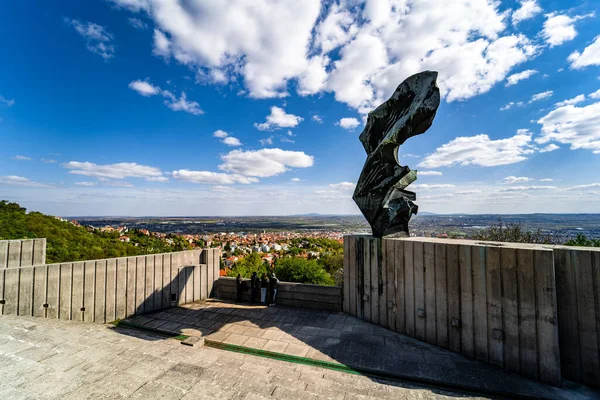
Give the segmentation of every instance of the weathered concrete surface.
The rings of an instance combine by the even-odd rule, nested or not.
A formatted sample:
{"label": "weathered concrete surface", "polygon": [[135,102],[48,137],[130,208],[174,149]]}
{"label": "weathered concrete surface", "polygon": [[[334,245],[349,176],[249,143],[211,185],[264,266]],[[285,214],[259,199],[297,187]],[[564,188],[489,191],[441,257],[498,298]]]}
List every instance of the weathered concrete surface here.
{"label": "weathered concrete surface", "polygon": [[391,331],[375,325],[341,313],[297,309],[293,308],[254,306],[229,302],[209,301],[183,306],[133,318],[129,321],[141,325],[178,334],[201,336],[208,340],[325,361],[407,377],[478,389],[483,388],[552,399],[569,398],[583,398],[580,393],[566,388],[558,389],[524,378],[491,365],[469,359],[463,356]]}
{"label": "weathered concrete surface", "polygon": [[0,269],[10,267],[12,268],[24,266],[41,265],[45,263],[46,255],[46,238],[40,238],[38,239],[6,240],[0,240]]}
{"label": "weathered concrete surface", "polygon": [[421,398],[472,399],[472,396],[383,380],[373,380],[368,377],[207,348],[182,346],[178,341],[136,331],[117,329],[104,325],[26,317],[0,316],[0,399],[140,399],[290,399],[404,399]]}

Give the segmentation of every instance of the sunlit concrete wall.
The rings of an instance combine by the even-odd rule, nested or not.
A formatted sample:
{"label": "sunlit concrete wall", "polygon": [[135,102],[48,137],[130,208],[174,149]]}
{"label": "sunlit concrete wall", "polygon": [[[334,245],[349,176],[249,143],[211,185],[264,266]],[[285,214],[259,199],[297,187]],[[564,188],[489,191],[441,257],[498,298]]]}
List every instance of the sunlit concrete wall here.
{"label": "sunlit concrete wall", "polygon": [[39,239],[9,240],[0,240],[0,269],[24,266],[43,265],[46,261],[46,238],[41,238]]}
{"label": "sunlit concrete wall", "polygon": [[219,249],[205,249],[150,255],[32,266],[11,267],[0,269],[0,314],[22,315],[91,322],[108,322],[180,304],[192,302],[214,296],[215,288],[214,282],[219,278],[220,254]]}
{"label": "sunlit concrete wall", "polygon": [[423,341],[508,370],[554,385],[561,385],[561,354],[559,346],[559,321],[557,307],[556,275],[553,249],[543,246],[424,238],[376,239],[370,236],[346,236],[344,242],[345,249],[344,288],[344,311],[349,314]]}

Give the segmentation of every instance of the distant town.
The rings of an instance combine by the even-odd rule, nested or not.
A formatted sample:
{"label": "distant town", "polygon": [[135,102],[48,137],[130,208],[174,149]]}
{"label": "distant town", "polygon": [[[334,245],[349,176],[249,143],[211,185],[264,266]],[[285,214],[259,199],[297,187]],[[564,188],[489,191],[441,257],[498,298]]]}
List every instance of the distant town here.
{"label": "distant town", "polygon": [[[327,239],[342,244],[344,235],[355,233],[371,233],[367,223],[361,215],[336,216],[322,215],[304,215],[283,217],[112,217],[80,217],[60,218],[78,226],[82,226],[91,231],[96,230],[108,233],[117,233],[120,241],[127,242],[135,241],[140,234],[161,239],[168,245],[173,245],[176,239],[182,239],[192,247],[202,246],[222,248],[225,266],[229,266],[249,254],[260,253],[263,260],[271,264],[278,257],[286,255],[308,258],[319,258],[321,254],[330,252],[324,241],[319,242],[313,239]],[[548,235],[557,243],[563,243],[581,234],[594,239],[600,238],[600,214],[538,214],[516,215],[443,215],[427,214],[414,217],[410,222],[411,236],[463,238],[470,238],[478,231],[496,223],[500,220],[508,224],[519,224],[526,230],[540,230],[543,234]]]}

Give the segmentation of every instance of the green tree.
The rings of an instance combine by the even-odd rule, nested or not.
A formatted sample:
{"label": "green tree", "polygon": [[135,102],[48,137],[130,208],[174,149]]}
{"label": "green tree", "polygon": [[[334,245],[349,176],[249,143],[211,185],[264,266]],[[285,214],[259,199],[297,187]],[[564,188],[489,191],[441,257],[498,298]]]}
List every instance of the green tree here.
{"label": "green tree", "polygon": [[263,263],[259,254],[257,253],[253,253],[235,263],[232,267],[231,270],[227,271],[227,276],[237,277],[238,274],[245,278],[250,278],[253,272],[255,272],[260,276],[264,273],[268,273],[268,264]]}
{"label": "green tree", "polygon": [[490,227],[481,230],[472,235],[474,240],[479,240],[505,242],[526,243],[553,244],[554,242],[552,236],[543,234],[539,229],[536,231],[527,231],[522,228],[521,224],[517,223],[513,224],[506,224],[499,218],[496,224],[492,224]]}
{"label": "green tree", "polygon": [[304,283],[322,285],[334,285],[334,280],[330,274],[325,271],[321,265],[315,260],[309,260],[302,258],[285,258],[279,259],[275,262],[275,271],[278,278],[282,281]]}
{"label": "green tree", "polygon": [[572,246],[593,247],[600,247],[600,239],[588,239],[585,235],[581,234],[578,234],[576,238],[577,239],[572,239],[566,242],[565,245]]}

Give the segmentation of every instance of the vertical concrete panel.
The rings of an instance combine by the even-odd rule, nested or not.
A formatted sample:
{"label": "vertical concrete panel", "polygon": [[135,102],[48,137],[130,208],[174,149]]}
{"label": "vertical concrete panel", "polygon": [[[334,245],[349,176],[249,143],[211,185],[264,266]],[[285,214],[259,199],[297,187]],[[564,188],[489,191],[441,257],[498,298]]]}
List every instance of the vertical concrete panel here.
{"label": "vertical concrete panel", "polygon": [[571,251],[563,248],[557,248],[553,250],[554,258],[558,303],[557,301],[561,362],[561,367],[564,377],[570,379],[577,381],[581,381],[581,368],[579,339],[578,335],[579,325],[577,311],[577,296],[574,275],[571,260]]}
{"label": "vertical concrete panel", "polygon": [[19,275],[20,269],[16,268],[6,269],[4,275],[4,299],[5,301],[3,313],[5,315],[16,315],[18,311],[19,303],[18,305],[19,295]]}
{"label": "vertical concrete panel", "polygon": [[33,258],[34,242],[31,238],[27,240],[22,240],[21,247],[21,253],[20,266],[33,266]]}
{"label": "vertical concrete panel", "polygon": [[96,276],[95,280],[96,284],[95,292],[94,315],[94,322],[106,323],[106,297],[107,275],[106,260],[100,260],[96,262]]}
{"label": "vertical concrete panel", "polygon": [[0,315],[4,315],[4,305],[6,301],[5,292],[5,269],[3,268],[4,269],[0,269],[0,300],[2,300],[2,302],[0,302]]}
{"label": "vertical concrete panel", "polygon": [[178,267],[177,270],[177,280],[178,284],[177,297],[177,305],[181,305],[185,303],[186,282],[186,278],[187,272],[185,267]]}
{"label": "vertical concrete panel", "polygon": [[10,240],[8,243],[8,256],[7,261],[8,259],[7,268],[15,268],[20,266],[21,245],[21,241],[17,240]]}
{"label": "vertical concrete panel", "polygon": [[343,241],[344,260],[343,263],[344,268],[343,269],[344,273],[343,274],[343,312],[349,315],[349,261],[348,236],[344,236]]}
{"label": "vertical concrete panel", "polygon": [[[557,312],[555,278],[553,259],[552,251],[537,250],[534,254],[534,270],[537,313],[537,332],[539,372],[539,380],[557,386],[561,385],[561,376],[557,321]],[[589,351],[598,351],[597,341],[591,339]],[[595,368],[593,364],[587,365],[583,364],[583,370]],[[577,252],[585,257],[592,254],[588,252]],[[588,267],[591,267],[591,257],[586,259]],[[591,274],[582,274],[589,279],[586,284],[590,282]],[[580,342],[584,350],[582,338],[580,338]],[[589,313],[585,318],[590,318]],[[593,293],[591,299],[593,305]],[[596,372],[599,367],[596,365]]]}
{"label": "vertical concrete panel", "polygon": [[221,260],[221,254],[219,253],[216,258],[214,265],[214,272],[213,276],[214,280],[215,296],[216,298],[218,295],[218,281],[220,276]]}
{"label": "vertical concrete panel", "polygon": [[116,306],[117,284],[116,277],[117,279],[117,268],[116,264],[118,260],[114,258],[106,260],[106,293],[105,318],[106,322],[112,322],[116,320]]}
{"label": "vertical concrete panel", "polygon": [[205,263],[202,266],[198,265],[193,265],[193,272],[192,276],[193,284],[192,301],[196,301],[201,298],[203,299],[207,297],[208,289],[208,278],[207,280],[208,272],[208,267]]}
{"label": "vertical concrete panel", "polygon": [[406,333],[406,313],[405,308],[406,304],[405,295],[405,275],[404,271],[405,267],[404,261],[404,242],[400,240],[393,241],[394,265],[394,283],[395,297],[394,301],[395,303],[394,307],[395,317],[395,331],[404,334]]}
{"label": "vertical concrete panel", "polygon": [[[600,376],[600,369],[598,356],[599,352],[598,347],[598,336],[596,322],[597,315],[595,307],[596,303],[594,293],[593,255],[591,251],[577,250],[570,252],[577,299],[578,338],[580,347],[581,381],[586,382],[594,382],[593,378]],[[596,385],[600,385],[599,381]]]}
{"label": "vertical concrete panel", "polygon": [[380,239],[374,238],[368,238],[368,245],[370,248],[370,259],[371,287],[370,299],[371,309],[371,317],[370,321],[375,324],[379,324],[379,281],[381,264],[379,256],[380,244]]}
{"label": "vertical concrete panel", "polygon": [[136,256],[136,294],[135,298],[136,310],[136,316],[145,312],[145,294],[146,274],[145,263],[146,259],[145,256]]}
{"label": "vertical concrete panel", "polygon": [[[43,306],[46,304],[47,276],[47,266],[38,266],[34,268],[34,287],[33,291],[34,293],[33,308],[35,317],[46,317],[46,307]],[[2,290],[0,287],[0,291]]]}
{"label": "vertical concrete panel", "polygon": [[426,342],[435,345],[437,342],[436,323],[437,319],[436,310],[436,269],[435,262],[436,258],[435,253],[435,244],[431,242],[423,243],[423,267],[425,278],[425,338]]}
{"label": "vertical concrete panel", "polygon": [[416,337],[416,315],[415,292],[415,271],[414,242],[410,241],[404,241],[404,270],[405,280],[404,278],[405,298],[406,335],[413,337]]}
{"label": "vertical concrete panel", "polygon": [[162,298],[162,302],[164,307],[170,307],[170,299],[172,283],[171,284],[172,279],[171,274],[171,254],[163,254],[163,275]]}
{"label": "vertical concrete panel", "polygon": [[446,264],[447,258],[446,249],[448,245],[441,243],[435,243],[435,296],[436,318],[436,332],[437,336],[436,345],[445,348],[449,347],[448,331],[449,327],[448,311],[449,301],[447,280],[447,268]]}
{"label": "vertical concrete panel", "polygon": [[73,279],[72,270],[72,263],[64,263],[60,265],[60,288],[59,305],[60,303],[59,312],[59,318],[65,320],[71,320],[72,287],[72,277]]}
{"label": "vertical concrete panel", "polygon": [[127,258],[118,258],[116,261],[116,316],[117,319],[125,319],[127,316],[127,286],[128,282],[127,265]]}
{"label": "vertical concrete panel", "polygon": [[6,268],[8,264],[8,246],[9,242],[5,240],[0,240],[0,269]]}
{"label": "vertical concrete panel", "polygon": [[362,299],[362,305],[361,309],[362,313],[362,318],[367,321],[371,321],[371,284],[372,286],[371,277],[371,247],[369,238],[365,237],[361,237],[360,240],[363,254],[362,261],[362,280],[363,284]]}
{"label": "vertical concrete panel", "polygon": [[[207,265],[207,278],[206,285],[208,290],[207,291],[207,297],[214,297],[213,294],[215,285],[214,284],[215,280],[218,279],[218,276],[215,276],[215,270],[214,265]],[[201,284],[204,285],[204,283]]]}
{"label": "vertical concrete panel", "polygon": [[34,275],[34,271],[32,267],[21,267],[20,270],[20,276],[19,281],[20,285],[19,292],[19,306],[18,315],[25,316],[33,316],[33,295]]}
{"label": "vertical concrete panel", "polygon": [[34,266],[38,265],[42,265],[46,263],[46,239],[44,238],[33,239],[34,244],[33,247],[33,264]]}
{"label": "vertical concrete panel", "polygon": [[129,257],[126,259],[127,269],[127,276],[126,299],[126,312],[128,318],[136,314],[136,304],[137,282],[137,257]]}
{"label": "vertical concrete panel", "polygon": [[350,236],[345,239],[348,243],[349,252],[348,257],[348,267],[345,266],[344,273],[349,275],[349,307],[348,305],[350,315],[355,316],[357,315],[357,296],[358,292],[357,273],[357,269],[356,236]]}
{"label": "vertical concrete panel", "polygon": [[[592,255],[593,257],[593,266],[592,270],[593,276],[593,287],[595,299],[596,321],[596,333],[597,341],[600,347],[600,251],[594,251]],[[600,387],[600,372],[595,376],[591,376],[592,381],[587,381],[587,383],[596,387]],[[598,349],[597,353],[591,356],[596,356],[598,361],[600,364],[600,349]]]}
{"label": "vertical concrete panel", "polygon": [[425,341],[426,339],[426,329],[425,320],[426,316],[425,311],[426,306],[425,301],[425,281],[424,258],[424,247],[422,242],[414,242],[413,249],[414,277],[414,292],[415,332],[415,337],[420,340]]}
{"label": "vertical concrete panel", "polygon": [[460,320],[461,332],[461,353],[471,358],[475,358],[474,335],[474,325],[473,320],[474,316],[473,307],[473,275],[472,250],[470,245],[459,245],[459,264],[460,276],[461,298],[461,316]]}
{"label": "vertical concrete panel", "polygon": [[154,272],[154,255],[145,256],[145,278],[144,311],[145,313],[154,311],[154,279],[155,281]]}
{"label": "vertical concrete panel", "polygon": [[86,322],[94,322],[94,307],[96,287],[96,261],[84,261],[84,283],[83,320]]}
{"label": "vertical concrete panel", "polygon": [[488,331],[488,352],[489,362],[500,367],[504,367],[504,358],[503,354],[504,348],[504,337],[502,315],[502,287],[500,263],[500,249],[496,247],[487,247],[486,252],[486,285],[487,307]]}
{"label": "vertical concrete panel", "polygon": [[382,240],[385,253],[384,258],[386,267],[385,268],[385,282],[386,302],[387,323],[386,327],[391,330],[396,331],[396,290],[397,280],[395,274],[395,240]]}
{"label": "vertical concrete panel", "polygon": [[472,246],[472,255],[473,291],[473,318],[475,341],[474,339],[475,349],[475,358],[479,361],[488,362],[489,358],[488,349],[487,296],[487,285],[486,280],[487,276],[486,269],[486,246]]}
{"label": "vertical concrete panel", "polygon": [[60,277],[60,264],[49,264],[48,267],[48,273],[47,300],[48,307],[47,308],[47,318],[57,319],[59,317],[60,293],[61,286]]}
{"label": "vertical concrete panel", "polygon": [[185,303],[191,303],[193,300],[193,292],[194,276],[193,278],[194,272],[194,267],[186,263],[184,263],[185,277]]}
{"label": "vertical concrete panel", "polygon": [[74,262],[72,268],[72,290],[71,311],[70,311],[72,319],[76,321],[83,321],[83,313],[81,309],[84,303],[84,262]]}
{"label": "vertical concrete panel", "polygon": [[163,276],[163,254],[159,254],[154,256],[154,288],[153,299],[154,309],[157,310],[161,309],[163,307],[162,300]]}
{"label": "vertical concrete panel", "polygon": [[200,277],[200,290],[201,288],[200,295],[201,299],[205,299],[207,298],[209,293],[207,289],[208,289],[208,286],[204,283],[209,281],[208,274],[208,266],[203,265],[197,269],[194,270],[194,274],[199,273]]}
{"label": "vertical concrete panel", "polygon": [[183,288],[179,287],[180,283],[180,279],[183,283],[183,277],[180,277],[180,266],[181,268],[180,258],[178,253],[171,253],[171,277],[172,281],[171,290],[171,294],[175,294],[175,298],[176,304],[181,304],[180,301],[181,294],[183,293]]}
{"label": "vertical concrete panel", "polygon": [[533,379],[538,379],[538,352],[537,341],[535,283],[534,280],[533,250],[517,249],[517,272],[519,299],[520,331],[519,331],[521,355],[521,374]]}
{"label": "vertical concrete panel", "polygon": [[387,294],[386,281],[387,270],[384,245],[383,239],[377,239],[376,243],[378,248],[378,303],[379,325],[380,325],[386,328],[388,324],[387,319]]}
{"label": "vertical concrete panel", "polygon": [[458,353],[462,353],[461,342],[461,296],[460,275],[459,252],[459,246],[454,244],[445,246],[446,254],[447,299],[448,298],[447,316],[448,332],[448,343],[450,350]]}
{"label": "vertical concrete panel", "polygon": [[504,338],[504,367],[510,371],[518,373],[520,370],[520,351],[519,328],[518,291],[517,277],[516,250],[513,248],[500,248],[500,262],[502,274],[502,315]]}

